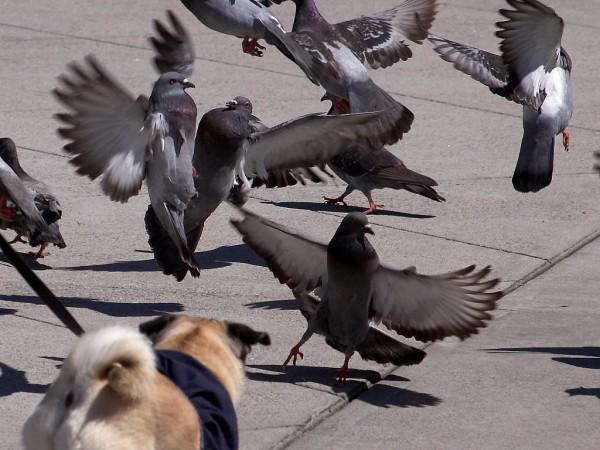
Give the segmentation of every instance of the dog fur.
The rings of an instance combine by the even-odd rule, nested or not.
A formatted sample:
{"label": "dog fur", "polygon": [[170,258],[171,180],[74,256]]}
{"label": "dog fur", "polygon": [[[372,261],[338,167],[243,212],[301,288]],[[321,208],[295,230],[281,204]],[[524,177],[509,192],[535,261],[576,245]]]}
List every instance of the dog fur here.
{"label": "dog fur", "polygon": [[185,316],[163,316],[141,325],[139,330],[118,326],[108,327],[83,335],[65,361],[60,373],[23,429],[23,443],[26,450],[86,450],[131,449],[196,450],[200,448],[201,429],[196,411],[187,398],[169,379],[157,372],[153,348],[178,351],[193,357],[208,369],[219,381],[228,393],[234,405],[239,401],[245,377],[243,363],[252,346],[258,343],[270,345],[269,334],[254,331],[245,325],[206,319],[196,319]]}

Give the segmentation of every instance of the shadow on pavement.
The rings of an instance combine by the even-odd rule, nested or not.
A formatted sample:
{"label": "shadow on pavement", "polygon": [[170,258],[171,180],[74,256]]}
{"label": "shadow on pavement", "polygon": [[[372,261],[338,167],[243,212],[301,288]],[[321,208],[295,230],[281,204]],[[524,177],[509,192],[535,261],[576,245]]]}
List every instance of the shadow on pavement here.
{"label": "shadow on pavement", "polygon": [[[93,299],[88,299],[73,297],[61,297],[61,300],[66,308],[79,308],[93,310],[109,316],[120,317],[154,316],[166,313],[172,313],[184,311],[184,305],[177,303],[151,303],[147,302],[139,303],[128,303],[108,301]],[[46,305],[36,296],[12,295],[0,295],[0,300],[9,301],[19,303],[19,302],[40,305]]]}
{"label": "shadow on pavement", "polygon": [[[309,210],[310,211],[335,212],[341,213],[360,212],[364,211],[366,207],[360,207],[328,204],[324,202],[300,202],[286,201],[280,202],[262,201],[262,203],[269,204],[283,208]],[[396,211],[381,209],[377,209],[377,212],[372,216],[390,216],[417,219],[425,219],[434,218],[437,216],[429,215],[413,214]]]}
{"label": "shadow on pavement", "polygon": [[[376,383],[382,380],[380,373],[374,370],[350,369],[349,374],[349,380],[345,383],[336,382],[335,377],[339,369],[330,367],[298,366],[290,366],[285,368],[281,365],[248,365],[246,369],[254,369],[258,371],[247,371],[247,377],[252,380],[261,382],[294,384],[309,383],[319,384],[336,393],[346,393],[351,400],[359,396],[357,400],[363,401],[375,406],[388,407],[392,406],[399,407],[411,407],[434,406],[440,403],[440,399],[429,394],[412,391],[387,384],[377,384],[365,392],[366,384],[365,380],[371,383]],[[405,382],[411,380],[394,374],[389,374],[384,381],[398,381]]]}
{"label": "shadow on pavement", "polygon": [[[44,264],[40,263],[40,259],[34,259],[30,253],[17,252],[19,256],[23,259],[32,270],[46,270],[53,268]],[[0,263],[4,263],[8,266],[12,267],[12,263],[6,257],[4,253],[0,252]]]}
{"label": "shadow on pavement", "polygon": [[28,382],[24,371],[18,370],[5,364],[0,361],[0,397],[5,397],[15,393],[23,392],[28,393],[45,393],[50,384],[33,384]]}
{"label": "shadow on pavement", "polygon": [[564,391],[570,396],[589,396],[596,397],[600,400],[600,388],[588,388],[581,387],[577,388],[573,388]]}
{"label": "shadow on pavement", "polygon": [[[195,252],[195,256],[201,269],[206,270],[221,268],[229,266],[235,263],[241,263],[259,266],[265,266],[264,261],[259,257],[245,244],[239,244],[230,246],[222,246],[212,250]],[[126,261],[117,261],[112,263],[91,265],[87,265],[68,267],[60,267],[59,269],[78,271],[125,272],[160,272],[160,269],[154,258],[146,260]],[[139,253],[148,253],[144,251],[135,250]]]}
{"label": "shadow on pavement", "polygon": [[490,353],[542,353],[556,355],[566,355],[569,357],[553,357],[552,360],[577,367],[591,369],[600,369],[600,347],[525,347],[521,348],[508,348],[486,349]]}
{"label": "shadow on pavement", "polygon": [[298,310],[297,302],[294,298],[290,300],[280,300],[266,301],[254,302],[243,305],[251,309],[270,310]]}

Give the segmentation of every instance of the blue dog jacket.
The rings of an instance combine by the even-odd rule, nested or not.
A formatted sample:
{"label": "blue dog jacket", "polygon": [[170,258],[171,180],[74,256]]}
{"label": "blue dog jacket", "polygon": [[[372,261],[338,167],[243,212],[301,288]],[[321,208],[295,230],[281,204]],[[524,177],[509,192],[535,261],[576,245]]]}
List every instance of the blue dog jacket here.
{"label": "blue dog jacket", "polygon": [[201,430],[201,450],[238,450],[238,431],[236,414],[229,395],[223,386],[209,370],[193,358],[181,352],[166,350],[156,350],[157,368],[159,372],[171,380],[188,398],[196,410],[200,420]]}

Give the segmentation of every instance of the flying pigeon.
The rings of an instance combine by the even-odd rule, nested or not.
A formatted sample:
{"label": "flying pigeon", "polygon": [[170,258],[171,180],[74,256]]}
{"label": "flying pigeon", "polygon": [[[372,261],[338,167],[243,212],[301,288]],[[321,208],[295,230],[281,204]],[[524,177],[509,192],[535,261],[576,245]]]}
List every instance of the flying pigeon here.
{"label": "flying pigeon", "polygon": [[[414,267],[400,270],[381,265],[375,250],[366,238],[366,234],[374,234],[363,213],[350,213],[343,220],[328,245],[311,240],[246,210],[241,210],[243,220],[232,220],[233,226],[242,234],[244,242],[263,258],[277,279],[292,289],[308,322],[308,327],[301,339],[291,350],[284,365],[303,357],[300,348],[314,333],[323,335],[329,345],[345,354],[344,362],[336,377],[344,381],[348,375],[348,363],[355,350],[365,359],[398,365],[419,363],[425,355],[423,351],[399,342],[371,326],[369,322],[380,323],[399,334],[425,342],[455,336],[464,339],[485,326],[502,293],[490,290],[500,283],[498,279],[484,280],[491,271],[489,266],[476,272],[474,265],[446,274],[430,276],[419,274]],[[320,302],[308,293],[318,287],[322,295]]]}
{"label": "flying pigeon", "polygon": [[[335,204],[339,203],[346,204],[344,199],[356,189],[362,192],[367,198],[370,207],[362,213],[373,214],[379,206],[373,199],[371,192],[375,189],[389,188],[394,189],[403,189],[439,202],[446,200],[432,187],[437,186],[436,181],[428,177],[408,169],[402,161],[384,147],[372,148],[366,140],[355,143],[328,162],[328,165],[335,174],[348,184],[343,194],[335,198],[323,197],[328,204]],[[328,114],[342,114],[346,112],[342,109],[345,105],[341,102],[334,102]],[[322,100],[329,99],[326,95]]]}
{"label": "flying pigeon", "polygon": [[202,23],[209,28],[218,32],[242,38],[242,50],[250,55],[262,57],[265,47],[258,43],[258,39],[263,39],[268,43],[277,47],[283,54],[300,67],[311,81],[317,83],[312,73],[310,59],[296,43],[288,38],[284,29],[279,21],[268,8],[272,1],[264,0],[181,0],[184,6]]}
{"label": "flying pigeon", "polygon": [[[62,210],[59,202],[51,192],[46,184],[33,178],[21,168],[16,147],[11,138],[0,138],[0,229],[13,229],[18,234],[12,242],[28,242],[33,246],[40,245],[40,249],[33,254],[35,259],[42,258],[47,255],[45,249],[50,242],[62,249],[66,246],[57,224],[62,215]],[[21,237],[27,237],[29,241],[24,241]]]}
{"label": "flying pigeon", "polygon": [[[194,154],[194,165],[197,175],[194,180],[197,196],[191,200],[185,215],[185,228],[189,251],[194,251],[198,244],[206,220],[229,195],[236,179],[240,180],[242,190],[249,190],[255,178],[266,180],[274,173],[284,173],[295,169],[317,167],[329,160],[356,139],[366,139],[379,133],[378,122],[381,112],[332,116],[324,114],[309,114],[270,128],[256,129],[251,101],[244,97],[236,97],[223,108],[216,108],[206,113],[200,121],[196,135],[196,146]],[[156,227],[153,215],[149,210],[146,216],[146,226],[157,261],[165,274],[173,274],[180,282],[189,269],[175,258],[172,244],[165,241]]]}
{"label": "flying pigeon", "polygon": [[[173,71],[164,72],[155,83],[150,98],[140,96],[136,99],[124,88],[122,88],[91,54],[86,59],[86,64],[71,63],[68,74],[60,77],[61,87],[54,90],[55,97],[71,111],[55,115],[65,126],[58,130],[59,135],[71,141],[63,148],[68,153],[76,156],[69,161],[77,167],[77,173],[94,179],[103,174],[101,185],[105,194],[115,201],[125,202],[140,191],[142,180],[146,180],[152,209],[166,234],[177,250],[178,256],[194,276],[200,276],[197,264],[188,248],[183,224],[184,212],[188,203],[195,194],[192,160],[193,155],[196,119],[196,105],[185,89],[194,87],[184,73]],[[154,63],[159,67],[162,60],[160,49]]]}
{"label": "flying pigeon", "polygon": [[572,115],[572,102],[570,80],[572,61],[565,49],[561,45],[564,23],[553,9],[536,0],[506,0],[515,9],[501,9],[500,13],[508,20],[498,22],[496,36],[502,39],[500,45],[501,55],[493,54],[439,37],[432,36],[428,39],[435,45],[434,49],[444,60],[453,63],[454,67],[486,85],[496,94],[523,105],[523,124],[524,132],[517,164],[512,180],[514,188],[521,192],[537,192],[550,184],[552,179],[555,136],[562,132],[564,149],[569,150],[570,136],[566,128]]}
{"label": "flying pigeon", "polygon": [[420,43],[425,38],[436,14],[437,1],[428,0],[407,0],[404,4],[379,14],[333,25],[327,22],[318,10],[313,0],[294,0],[296,11],[292,32],[287,34],[312,57],[311,69],[320,84],[330,96],[334,97],[345,104],[344,108],[353,113],[383,110],[387,111],[381,122],[383,131],[377,140],[372,140],[372,146],[396,143],[410,129],[414,116],[410,110],[398,102],[372,81],[363,62],[373,67],[383,67],[388,66],[401,59],[407,59],[412,53],[401,39],[401,35]]}

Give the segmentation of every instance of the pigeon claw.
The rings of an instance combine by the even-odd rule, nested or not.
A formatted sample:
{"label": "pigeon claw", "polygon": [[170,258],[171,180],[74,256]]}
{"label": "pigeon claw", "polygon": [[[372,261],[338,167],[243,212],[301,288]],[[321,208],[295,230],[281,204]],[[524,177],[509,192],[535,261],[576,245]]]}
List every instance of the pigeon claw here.
{"label": "pigeon claw", "polygon": [[373,200],[369,201],[369,208],[364,211],[363,213],[366,215],[368,215],[372,214],[376,212],[377,208],[384,207],[384,205],[382,204],[376,204]]}
{"label": "pigeon claw", "polygon": [[334,205],[339,203],[345,205],[343,206],[347,206],[347,204],[344,200],[344,198],[346,197],[342,196],[335,198],[324,197],[323,198],[327,204],[331,204]]}
{"label": "pigeon claw", "polygon": [[566,129],[562,131],[563,143],[564,150],[568,152],[570,149],[570,132]]}
{"label": "pigeon claw", "polygon": [[266,48],[258,43],[258,39],[253,38],[249,37],[245,37],[242,42],[242,48],[243,52],[252,55],[250,56],[262,57]]}
{"label": "pigeon claw", "polygon": [[38,251],[39,252],[30,252],[29,254],[33,256],[34,260],[42,259],[50,254],[45,250],[48,244],[44,242],[44,245],[43,243]]}
{"label": "pigeon claw", "polygon": [[296,363],[298,356],[302,359],[303,359],[303,354],[300,350],[300,344],[298,344],[291,348],[289,355],[283,364],[284,367],[292,360],[293,365],[296,366]]}

